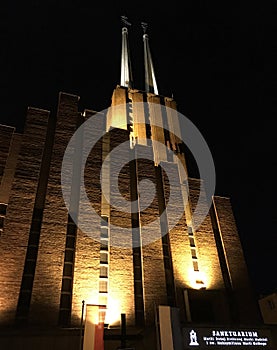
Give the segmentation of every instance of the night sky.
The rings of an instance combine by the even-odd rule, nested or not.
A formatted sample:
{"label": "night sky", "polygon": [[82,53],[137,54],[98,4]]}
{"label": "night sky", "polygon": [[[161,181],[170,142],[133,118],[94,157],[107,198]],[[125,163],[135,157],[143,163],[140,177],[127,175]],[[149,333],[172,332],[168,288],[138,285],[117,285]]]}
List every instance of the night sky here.
{"label": "night sky", "polygon": [[19,1],[1,2],[0,9],[0,123],[15,126],[20,133],[23,128],[27,107],[32,106],[56,112],[59,91],[80,95],[80,110],[86,108],[100,111],[109,107],[113,90],[120,81],[121,28],[120,15],[126,15],[132,24],[129,30],[129,36],[135,88],[144,89],[143,52],[141,21],[149,23],[148,33],[159,93],[166,96],[174,96],[180,112],[189,118],[201,132],[210,148],[215,163],[217,180],[216,195],[230,197],[243,246],[252,284],[257,295],[269,293],[277,287],[276,261],[277,243],[276,185],[277,177],[276,153],[277,83],[276,61],[277,47],[277,4],[272,1],[237,1],[187,0],[175,4],[171,0],[166,6],[161,3],[125,2],[75,1]]}

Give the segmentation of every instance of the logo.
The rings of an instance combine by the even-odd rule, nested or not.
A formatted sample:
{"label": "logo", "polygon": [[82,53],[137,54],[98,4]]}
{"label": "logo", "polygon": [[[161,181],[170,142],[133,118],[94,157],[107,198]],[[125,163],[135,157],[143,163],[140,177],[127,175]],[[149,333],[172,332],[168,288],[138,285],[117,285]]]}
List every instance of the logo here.
{"label": "logo", "polygon": [[191,330],[190,333],[190,341],[189,345],[192,346],[199,346],[199,344],[197,340],[197,333],[193,330]]}

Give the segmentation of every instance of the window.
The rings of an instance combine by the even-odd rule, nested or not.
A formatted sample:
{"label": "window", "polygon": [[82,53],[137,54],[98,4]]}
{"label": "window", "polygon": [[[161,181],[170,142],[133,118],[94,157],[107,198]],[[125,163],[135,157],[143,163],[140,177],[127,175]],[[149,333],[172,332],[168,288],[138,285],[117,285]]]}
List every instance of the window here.
{"label": "window", "polygon": [[62,291],[70,292],[72,288],[72,282],[71,278],[63,278],[62,285]]}
{"label": "window", "polygon": [[108,263],[108,256],[107,252],[100,252],[100,263]]}
{"label": "window", "polygon": [[136,281],[134,282],[134,286],[135,294],[138,295],[143,295],[143,292],[142,285],[141,281]]}
{"label": "window", "polygon": [[66,249],[65,254],[65,262],[73,262],[74,252],[73,250]]}
{"label": "window", "polygon": [[189,242],[191,247],[195,247],[195,242],[193,237],[191,235],[189,238]]}
{"label": "window", "polygon": [[106,293],[105,295],[103,292],[103,294],[99,296],[99,303],[102,305],[107,305],[108,298]]}
{"label": "window", "polygon": [[143,310],[144,308],[143,299],[141,295],[135,295],[135,304],[137,309],[139,310]]}
{"label": "window", "polygon": [[106,216],[102,215],[101,218],[101,226],[108,226],[108,216]]}
{"label": "window", "polygon": [[70,293],[62,293],[61,298],[60,307],[63,309],[70,309],[71,301],[71,297]]}
{"label": "window", "polygon": [[108,277],[108,267],[106,266],[100,266],[100,277]]}
{"label": "window", "polygon": [[0,215],[5,216],[6,214],[7,205],[3,203],[0,203]]}
{"label": "window", "polygon": [[108,291],[108,282],[104,280],[100,280],[99,283],[99,292],[102,293],[107,293]]}
{"label": "window", "polygon": [[191,248],[191,252],[192,258],[196,259],[197,258],[196,249],[195,248]]}
{"label": "window", "polygon": [[199,271],[198,262],[197,261],[193,261],[193,265],[194,271]]}
{"label": "window", "polygon": [[141,270],[140,266],[135,266],[134,269],[134,280],[140,280],[142,279]]}
{"label": "window", "polygon": [[75,224],[73,223],[68,223],[67,228],[67,235],[75,236],[76,235],[76,231],[77,229]]}
{"label": "window", "polygon": [[69,248],[70,248],[74,249],[75,245],[75,237],[71,236],[67,236],[66,239],[66,247]]}
{"label": "window", "polygon": [[104,238],[108,239],[108,227],[101,227],[101,238]]}
{"label": "window", "polygon": [[104,251],[108,250],[108,241],[103,239],[101,239],[100,250],[106,250]]}
{"label": "window", "polygon": [[70,263],[66,263],[64,266],[64,276],[72,276],[73,270],[73,265]]}
{"label": "window", "polygon": [[172,270],[170,269],[165,269],[165,275],[167,283],[171,283],[169,284],[173,283],[173,277]]}

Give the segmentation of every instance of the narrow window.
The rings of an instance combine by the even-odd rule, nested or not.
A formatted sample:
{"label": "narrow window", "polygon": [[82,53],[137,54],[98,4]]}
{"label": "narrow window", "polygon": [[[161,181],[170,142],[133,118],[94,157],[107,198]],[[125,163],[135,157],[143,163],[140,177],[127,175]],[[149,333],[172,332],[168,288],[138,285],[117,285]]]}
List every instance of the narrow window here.
{"label": "narrow window", "polygon": [[106,280],[100,280],[99,283],[99,292],[102,293],[107,293],[108,291],[108,284]]}
{"label": "narrow window", "polygon": [[193,261],[193,265],[194,271],[199,271],[198,262],[197,261]]}
{"label": "narrow window", "polygon": [[107,252],[100,252],[100,263],[108,263],[108,256]]}
{"label": "narrow window", "polygon": [[195,248],[191,248],[191,252],[192,258],[196,259],[197,257],[196,253],[196,249]]}

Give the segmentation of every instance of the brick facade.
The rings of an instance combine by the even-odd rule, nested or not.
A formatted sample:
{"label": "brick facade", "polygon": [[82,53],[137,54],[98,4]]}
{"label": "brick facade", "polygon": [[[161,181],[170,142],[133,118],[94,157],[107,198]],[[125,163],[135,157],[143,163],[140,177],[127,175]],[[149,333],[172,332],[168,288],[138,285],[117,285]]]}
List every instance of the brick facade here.
{"label": "brick facade", "polygon": [[[185,167],[185,158],[178,148],[179,138],[171,134],[166,135],[161,128],[151,124],[165,123],[177,132],[178,125],[173,122],[176,103],[171,99],[117,86],[112,97],[112,107],[89,132],[89,136],[99,140],[88,156],[84,173],[86,193],[97,215],[93,218],[83,205],[83,199],[79,187],[78,177],[72,177],[70,211],[79,214],[80,221],[89,225],[88,233],[68,215],[61,188],[61,168],[66,147],[77,128],[96,113],[87,109],[83,114],[78,111],[78,96],[60,92],[57,117],[46,111],[29,108],[15,171],[10,177],[11,186],[3,233],[0,238],[0,325],[10,325],[22,321],[34,325],[53,327],[79,327],[82,310],[82,302],[97,303],[107,302],[110,326],[120,326],[120,313],[125,313],[128,327],[155,325],[155,308],[159,305],[170,305],[179,307],[182,311],[182,322],[188,322],[184,297],[185,290],[192,299],[215,300],[217,294],[227,310],[236,305],[238,320],[244,323],[259,322],[254,301],[249,296],[251,291],[245,262],[229,199],[215,196],[212,203],[213,213],[207,216],[199,228],[194,230],[191,217],[199,197],[200,179],[189,179],[188,185],[184,184],[176,162],[168,156],[166,148],[161,152],[151,145],[151,139],[171,147]],[[117,210],[103,195],[100,184],[102,163],[110,152],[123,142],[129,142],[130,134],[137,143],[133,149],[128,148],[123,152],[113,154],[105,165],[104,180],[115,203],[123,196],[126,200],[135,199],[144,194],[139,192],[139,182],[146,179],[152,181],[157,192],[147,209],[138,208],[138,214],[132,214]],[[0,181],[4,178],[9,156],[14,132],[12,128],[1,126],[0,161]],[[115,181],[114,165],[123,160],[125,164],[120,171],[119,192]],[[160,219],[172,192],[175,199],[170,210]],[[214,301],[215,321],[222,322],[219,304]],[[78,165],[75,169],[66,169],[69,173],[78,171],[83,154],[74,158]],[[149,108],[141,110],[133,103],[149,101]],[[162,167],[166,164],[172,175],[170,182]],[[170,108],[166,121],[161,109],[164,105]],[[178,222],[167,235],[166,228],[170,224],[170,220]],[[205,197],[200,204],[200,210],[206,210],[208,205]],[[136,151],[141,157],[133,162],[129,162]],[[131,127],[133,122],[143,120],[143,125]],[[131,246],[137,239],[143,244],[135,248]],[[226,322],[232,322],[231,313],[226,312]],[[106,248],[103,244],[104,231],[108,240]],[[128,229],[130,234],[124,235],[120,227]],[[201,293],[194,293],[195,288],[202,288]],[[176,219],[178,211],[181,207],[182,215]],[[188,203],[184,203],[184,196],[187,192]],[[99,137],[106,129],[107,133],[104,138]],[[145,124],[148,119],[150,126]]]}

